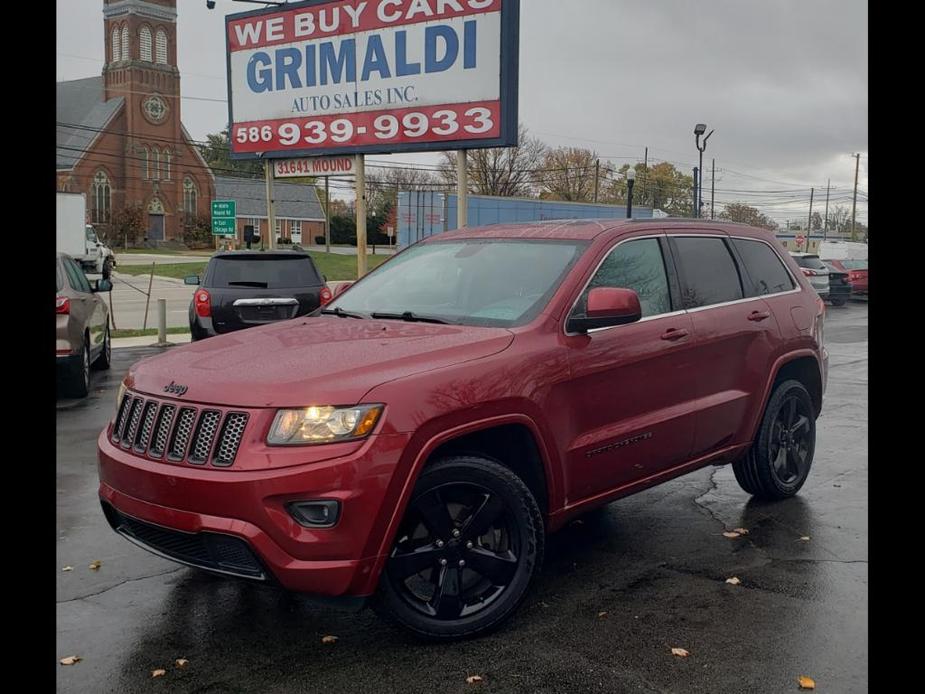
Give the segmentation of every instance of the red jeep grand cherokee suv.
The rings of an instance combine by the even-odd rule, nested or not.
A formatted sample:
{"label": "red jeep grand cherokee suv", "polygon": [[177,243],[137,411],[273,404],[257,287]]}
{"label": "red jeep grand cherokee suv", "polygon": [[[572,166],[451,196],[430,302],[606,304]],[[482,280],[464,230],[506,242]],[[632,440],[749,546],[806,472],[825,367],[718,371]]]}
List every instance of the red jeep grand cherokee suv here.
{"label": "red jeep grand cherokee suv", "polygon": [[827,356],[822,343],[824,306],[797,266],[768,232],[736,224],[666,220],[557,222],[456,230],[413,245],[359,281],[317,314],[217,337],[140,361],[128,372],[114,420],[99,437],[100,497],[113,529],[146,549],[188,565],[319,595],[369,597],[380,612],[420,635],[437,639],[473,635],[496,627],[514,612],[541,566],[545,535],[590,509],[707,465],[731,463],[744,491],[770,500],[791,497],[804,485],[814,455],[815,427],[825,389]]}

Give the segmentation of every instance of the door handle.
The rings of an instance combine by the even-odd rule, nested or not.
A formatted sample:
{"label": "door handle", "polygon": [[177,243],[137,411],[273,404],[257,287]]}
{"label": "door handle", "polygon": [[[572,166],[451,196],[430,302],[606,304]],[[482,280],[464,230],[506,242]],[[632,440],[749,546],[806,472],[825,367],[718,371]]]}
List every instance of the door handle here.
{"label": "door handle", "polygon": [[753,321],[761,321],[766,319],[770,317],[770,313],[763,311],[758,311],[756,310],[748,315],[748,320]]}
{"label": "door handle", "polygon": [[661,340],[677,340],[685,337],[688,335],[688,331],[685,329],[681,329],[671,328],[661,335]]}

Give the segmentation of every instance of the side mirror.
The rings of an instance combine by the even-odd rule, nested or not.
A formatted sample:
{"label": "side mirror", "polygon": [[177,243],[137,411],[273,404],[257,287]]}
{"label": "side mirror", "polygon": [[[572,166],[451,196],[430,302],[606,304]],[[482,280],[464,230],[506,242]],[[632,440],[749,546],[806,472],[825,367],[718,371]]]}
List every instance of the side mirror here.
{"label": "side mirror", "polygon": [[351,281],[349,282],[344,282],[338,285],[334,291],[332,296],[336,297],[346,291],[354,283]]}
{"label": "side mirror", "polygon": [[184,277],[184,285],[200,285],[200,279],[198,275],[190,275]]}
{"label": "side mirror", "polygon": [[588,295],[586,313],[585,317],[576,317],[569,319],[567,327],[569,332],[587,333],[589,330],[625,324],[640,320],[642,314],[638,296],[634,290],[625,288],[598,287],[591,290]]}
{"label": "side mirror", "polygon": [[107,292],[111,291],[113,286],[111,281],[108,279],[97,279],[96,282],[95,292]]}

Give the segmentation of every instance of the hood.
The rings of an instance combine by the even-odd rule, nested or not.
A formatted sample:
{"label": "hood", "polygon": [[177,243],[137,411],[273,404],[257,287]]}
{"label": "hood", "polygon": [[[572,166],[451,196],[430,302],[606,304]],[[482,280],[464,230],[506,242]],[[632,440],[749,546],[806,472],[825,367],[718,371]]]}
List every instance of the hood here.
{"label": "hood", "polygon": [[509,347],[514,335],[505,329],[321,316],[313,318],[302,318],[234,332],[170,349],[167,353],[139,361],[129,372],[128,383],[135,390],[166,398],[165,387],[172,383],[188,388],[181,398],[185,401],[245,407],[298,407],[310,404],[345,405],[358,403],[370,389],[387,381],[492,355]]}

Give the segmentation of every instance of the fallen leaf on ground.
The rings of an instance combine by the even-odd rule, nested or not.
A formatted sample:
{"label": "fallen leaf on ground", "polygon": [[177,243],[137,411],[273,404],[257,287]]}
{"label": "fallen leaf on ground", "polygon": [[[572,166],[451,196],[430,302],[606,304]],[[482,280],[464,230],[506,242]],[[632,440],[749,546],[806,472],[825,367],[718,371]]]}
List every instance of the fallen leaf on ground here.
{"label": "fallen leaf on ground", "polygon": [[175,663],[176,667],[181,668],[187,665],[189,661],[187,660],[189,659],[180,658],[176,659]]}
{"label": "fallen leaf on ground", "polygon": [[482,677],[477,675],[473,675],[466,678],[466,682],[469,684],[477,683],[482,681]]}
{"label": "fallen leaf on ground", "polygon": [[165,669],[156,669],[151,672],[151,674],[152,678],[161,677],[167,674]]}
{"label": "fallen leaf on ground", "polygon": [[73,567],[71,566],[66,566],[61,569],[63,571],[61,572],[66,572],[73,571]]}
{"label": "fallen leaf on ground", "polygon": [[727,531],[722,533],[723,536],[727,538],[733,539],[734,538],[740,537],[741,534],[737,532],[733,531]]}
{"label": "fallen leaf on ground", "polygon": [[61,659],[59,664],[68,666],[73,665],[82,660],[81,656],[69,656]]}
{"label": "fallen leaf on ground", "polygon": [[815,682],[812,678],[805,676],[799,676],[798,681],[800,689],[815,689]]}
{"label": "fallen leaf on ground", "polygon": [[337,636],[330,635],[326,635],[322,637],[321,642],[324,644],[332,644],[339,640]]}
{"label": "fallen leaf on ground", "polygon": [[88,568],[95,571],[99,569],[103,563],[99,560],[95,560],[89,564]]}
{"label": "fallen leaf on ground", "polygon": [[735,585],[740,585],[741,583],[740,579],[734,576],[729,578],[724,581],[728,584]]}
{"label": "fallen leaf on ground", "polygon": [[681,648],[672,648],[671,651],[673,655],[680,657],[687,657],[691,654],[685,649]]}
{"label": "fallen leaf on ground", "polygon": [[608,612],[606,611],[602,611],[597,614],[598,618],[603,618],[607,616],[608,614]]}
{"label": "fallen leaf on ground", "polygon": [[799,538],[801,542],[802,541],[806,542],[810,541],[810,536],[803,536]]}
{"label": "fallen leaf on ground", "polygon": [[741,535],[746,535],[749,533],[748,529],[742,528],[735,528],[734,531],[735,532],[739,533]]}

